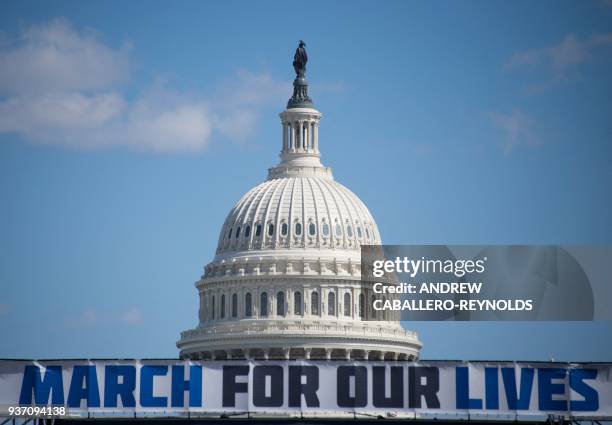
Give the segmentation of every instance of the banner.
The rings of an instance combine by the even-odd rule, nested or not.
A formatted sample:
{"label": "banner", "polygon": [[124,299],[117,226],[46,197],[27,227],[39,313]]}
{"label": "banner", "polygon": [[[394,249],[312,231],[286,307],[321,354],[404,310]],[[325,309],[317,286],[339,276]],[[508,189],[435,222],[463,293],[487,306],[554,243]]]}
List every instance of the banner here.
{"label": "banner", "polygon": [[53,360],[46,361],[2,360],[0,364],[0,416],[107,417],[143,417],[156,416],[177,417],[214,416],[218,417],[263,416],[270,415],[290,417],[362,417],[527,420],[549,416],[604,419],[612,417],[612,364],[595,363],[577,364],[557,363],[425,361],[414,363],[386,362],[298,361],[240,361],[116,360]]}

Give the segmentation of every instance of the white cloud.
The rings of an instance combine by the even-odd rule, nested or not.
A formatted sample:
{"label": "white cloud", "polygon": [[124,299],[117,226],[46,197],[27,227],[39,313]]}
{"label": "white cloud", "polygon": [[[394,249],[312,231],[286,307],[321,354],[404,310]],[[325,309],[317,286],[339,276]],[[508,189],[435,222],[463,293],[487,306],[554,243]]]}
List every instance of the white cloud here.
{"label": "white cloud", "polygon": [[219,87],[215,96],[218,103],[231,107],[238,105],[258,105],[268,103],[272,101],[277,102],[282,100],[287,101],[292,92],[292,87],[290,83],[281,83],[275,80],[267,73],[261,74],[257,74],[251,73],[245,70],[238,70],[234,76],[225,80]]}
{"label": "white cloud", "polygon": [[273,103],[280,106],[287,101],[292,91],[291,84],[278,82],[268,74],[254,74],[244,70],[239,70],[236,74],[222,83],[213,97],[213,102],[218,112],[214,118],[214,126],[223,135],[234,140],[245,139],[255,126],[259,116],[259,108],[264,105]]}
{"label": "white cloud", "polygon": [[136,325],[140,324],[143,322],[143,318],[141,313],[139,309],[135,308],[131,308],[131,309],[124,311],[120,316],[120,321],[127,324]]}
{"label": "white cloud", "polygon": [[609,51],[612,47],[612,33],[604,33],[602,34],[595,34],[585,39],[581,40],[573,34],[568,34],[560,43],[547,47],[528,50],[514,54],[506,64],[506,68],[511,69],[522,68],[528,66],[546,66],[551,70],[555,79],[561,79],[565,78],[568,71],[583,63],[605,55],[609,55]]}
{"label": "white cloud", "polygon": [[7,44],[0,54],[0,94],[45,93],[55,91],[67,91],[105,88],[122,82],[128,77],[130,69],[129,53],[130,49],[128,43],[116,50],[101,43],[93,31],[76,31],[67,21],[58,19],[44,25],[29,27],[15,40]]}
{"label": "white cloud", "polygon": [[129,110],[123,115],[121,120],[107,128],[109,134],[104,136],[104,140],[108,141],[112,138],[119,144],[123,144],[140,149],[160,152],[167,151],[197,151],[206,147],[209,142],[213,126],[213,118],[206,103],[201,100],[192,99],[187,96],[169,91],[162,88],[153,88],[129,105]]}
{"label": "white cloud", "polygon": [[240,140],[251,136],[257,124],[261,107],[269,102],[283,99],[290,94],[290,85],[277,82],[268,74],[256,74],[240,71],[222,83],[211,97],[206,99],[174,91],[161,84],[155,84],[130,100],[122,93],[120,85],[129,81],[131,66],[128,47],[113,48],[102,43],[93,31],[79,31],[64,20],[56,20],[45,25],[27,28],[20,37],[0,45],[0,133],[15,133],[34,143],[53,144],[86,149],[113,146],[123,146],[131,149],[161,152],[200,151],[206,148],[215,133],[233,140]]}
{"label": "white cloud", "polygon": [[70,131],[95,128],[108,122],[122,113],[126,105],[120,94],[111,92],[94,95],[88,95],[77,92],[66,92],[37,95],[27,95],[9,98],[0,103],[0,130],[7,132],[20,132],[39,137],[43,136],[45,132],[60,129]]}
{"label": "white cloud", "polygon": [[137,307],[132,307],[118,312],[108,311],[103,311],[93,308],[89,308],[81,312],[74,317],[69,318],[66,322],[67,326],[73,328],[91,327],[96,326],[123,324],[134,326],[142,324],[144,320],[141,312]]}
{"label": "white cloud", "polygon": [[535,137],[533,130],[534,120],[532,117],[517,109],[513,109],[510,113],[491,113],[490,117],[494,123],[502,133],[502,137],[500,140],[500,145],[504,154],[509,154],[514,151],[517,147],[522,146],[534,147],[540,144],[539,138]]}

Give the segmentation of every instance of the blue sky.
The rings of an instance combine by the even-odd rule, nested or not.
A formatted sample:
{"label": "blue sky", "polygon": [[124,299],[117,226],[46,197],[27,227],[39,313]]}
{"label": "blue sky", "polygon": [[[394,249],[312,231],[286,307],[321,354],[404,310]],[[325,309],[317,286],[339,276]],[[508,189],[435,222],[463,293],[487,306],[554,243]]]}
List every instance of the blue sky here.
{"label": "blue sky", "polygon": [[[129,1],[56,2],[4,1],[0,6],[0,249],[0,357],[176,357],[178,332],[197,324],[197,295],[193,284],[213,255],[223,217],[244,192],[265,178],[267,168],[275,164],[280,146],[279,114],[291,93],[292,55],[299,38],[307,41],[310,94],[323,115],[319,139],[325,164],[333,167],[336,178],[363,198],[376,219],[385,243],[496,244],[608,244],[612,243],[612,2],[594,1],[347,2],[193,2]],[[424,358],[611,360],[611,323],[414,323],[425,344]]]}

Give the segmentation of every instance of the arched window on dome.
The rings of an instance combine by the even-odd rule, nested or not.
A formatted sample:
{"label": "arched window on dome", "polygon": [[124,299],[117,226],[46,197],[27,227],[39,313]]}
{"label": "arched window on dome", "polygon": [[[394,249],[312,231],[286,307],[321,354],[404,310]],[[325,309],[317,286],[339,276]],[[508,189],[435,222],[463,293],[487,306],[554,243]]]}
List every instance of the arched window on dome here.
{"label": "arched window on dome", "polygon": [[366,224],[365,229],[366,237],[369,241],[370,237],[370,233],[368,228]]}
{"label": "arched window on dome", "polygon": [[302,227],[301,223],[297,222],[295,225],[295,235],[297,236],[301,236],[302,232]]}
{"label": "arched window on dome", "polygon": [[248,225],[245,228],[244,237],[247,238],[250,236],[251,227],[252,226]]}
{"label": "arched window on dome", "polygon": [[335,233],[338,238],[342,236],[342,225],[341,227],[340,223],[336,223],[335,228]]}
{"label": "arched window on dome", "polygon": [[255,235],[256,237],[260,237],[261,236],[262,228],[261,224],[257,224],[255,230]]}
{"label": "arched window on dome", "polygon": [[229,231],[228,236],[228,240],[231,239],[232,234],[232,230],[234,229],[230,228]]}
{"label": "arched window on dome", "polygon": [[294,297],[294,314],[297,315],[302,315],[302,296],[301,292],[297,291],[299,292],[295,292]]}
{"label": "arched window on dome", "polygon": [[361,226],[359,225],[356,226],[357,237],[360,239],[362,239],[363,235],[362,233]]}
{"label": "arched window on dome", "polygon": [[319,295],[316,291],[312,293],[311,298],[311,314],[314,315],[319,315],[319,303],[320,305],[319,299]]}
{"label": "arched window on dome", "polygon": [[215,318],[215,297],[213,294],[212,298],[211,312],[211,320],[214,320]]}
{"label": "arched window on dome", "polygon": [[220,312],[220,317],[221,319],[225,318],[225,295],[224,293],[221,297]]}
{"label": "arched window on dome", "polygon": [[364,318],[365,306],[365,297],[363,293],[362,292],[359,296],[359,317]]}
{"label": "arched window on dome", "polygon": [[276,312],[277,316],[284,316],[285,314],[285,293],[281,291],[280,290],[277,294],[277,298],[276,302],[277,302],[276,308]]}
{"label": "arched window on dome", "polygon": [[247,293],[245,297],[245,317],[251,317],[252,315],[252,297],[251,293]]}
{"label": "arched window on dome", "polygon": [[288,232],[288,224],[284,222],[281,225],[281,236],[287,236]]}
{"label": "arched window on dome", "polygon": [[232,296],[232,301],[231,314],[233,318],[236,318],[238,315],[238,296],[235,292]]}
{"label": "arched window on dome", "polygon": [[266,292],[262,292],[260,295],[260,307],[259,311],[260,313],[260,317],[264,317],[268,315],[268,297]]}
{"label": "arched window on dome", "polygon": [[314,222],[310,222],[312,223],[309,223],[309,235],[311,236],[315,236],[316,234],[316,226]]}
{"label": "arched window on dome", "polygon": [[330,229],[328,224],[327,223],[323,223],[322,228],[322,232],[324,237],[328,237],[330,232]]}
{"label": "arched window on dome", "polygon": [[239,225],[236,230],[235,238],[238,239],[240,235],[240,232],[241,228]]}
{"label": "arched window on dome", "polygon": [[346,229],[347,235],[350,239],[351,238],[353,237],[353,233],[352,226],[349,224],[348,223]]}
{"label": "arched window on dome", "polygon": [[270,223],[268,225],[268,230],[267,232],[270,237],[274,235],[274,224]]}
{"label": "arched window on dome", "polygon": [[331,316],[335,316],[336,314],[336,297],[334,292],[329,292],[328,297],[328,315]]}
{"label": "arched window on dome", "polygon": [[344,316],[351,316],[351,312],[352,308],[351,303],[351,296],[349,293],[345,293],[344,296]]}

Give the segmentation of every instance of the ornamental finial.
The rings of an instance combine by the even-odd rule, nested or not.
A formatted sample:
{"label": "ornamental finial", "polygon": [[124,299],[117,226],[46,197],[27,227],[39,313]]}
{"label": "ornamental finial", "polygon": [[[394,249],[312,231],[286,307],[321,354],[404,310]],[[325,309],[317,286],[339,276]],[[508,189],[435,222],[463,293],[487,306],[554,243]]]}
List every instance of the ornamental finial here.
{"label": "ornamental finial", "polygon": [[308,91],[308,84],[305,77],[306,68],[306,64],[308,61],[308,57],[305,48],[306,45],[304,41],[300,40],[294,55],[293,65],[296,75],[293,85],[294,86],[293,95],[288,102],[287,107],[288,109],[295,108],[313,108],[314,106],[311,99],[308,96],[307,89]]}

